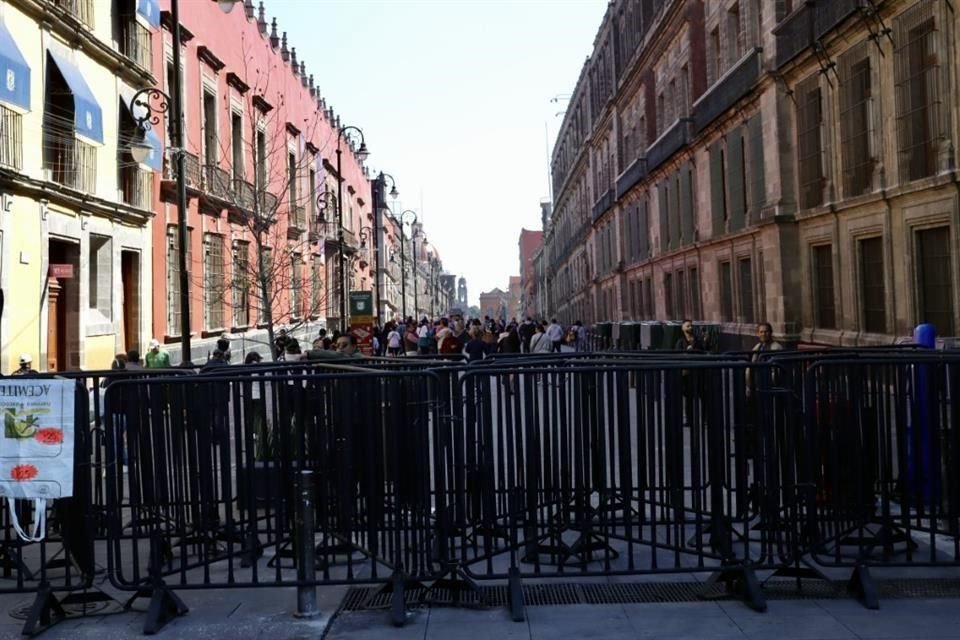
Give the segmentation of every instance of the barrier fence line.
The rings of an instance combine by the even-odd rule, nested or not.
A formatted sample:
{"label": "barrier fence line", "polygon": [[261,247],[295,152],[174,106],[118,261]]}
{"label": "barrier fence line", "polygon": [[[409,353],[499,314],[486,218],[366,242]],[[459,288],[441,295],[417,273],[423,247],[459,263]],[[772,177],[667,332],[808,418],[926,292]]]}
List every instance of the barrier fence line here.
{"label": "barrier fence line", "polygon": [[[25,544],[13,533],[7,505],[1,521],[0,591],[37,594],[23,631],[33,634],[66,615],[63,604],[106,599],[93,578],[102,570],[114,588],[130,594],[125,609],[141,598],[150,598],[144,632],[151,633],[187,610],[177,591],[216,588],[298,587],[298,613],[315,616],[317,586],[370,584],[392,593],[390,619],[402,625],[408,595],[460,605],[484,605],[483,580],[506,583],[512,618],[523,620],[523,579],[697,573],[735,593],[757,611],[767,607],[760,574],[823,579],[822,567],[843,568],[866,606],[879,606],[872,566],[956,567],[960,557],[958,393],[960,356],[898,349],[683,356],[660,352],[499,356],[470,366],[456,359],[404,358],[233,367],[197,374],[183,370],[68,374],[76,381],[75,497],[54,502],[47,539]],[[33,519],[25,506],[19,519]]]}

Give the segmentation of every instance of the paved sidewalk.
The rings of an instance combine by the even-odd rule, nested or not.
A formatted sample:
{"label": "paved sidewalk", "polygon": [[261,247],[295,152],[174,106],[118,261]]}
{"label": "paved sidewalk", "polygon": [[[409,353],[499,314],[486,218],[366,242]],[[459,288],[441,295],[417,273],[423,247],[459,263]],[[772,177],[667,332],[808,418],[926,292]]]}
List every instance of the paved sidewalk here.
{"label": "paved sidewalk", "polygon": [[[155,636],[162,640],[291,640],[324,637],[328,640],[555,640],[575,639],[644,640],[679,638],[714,640],[771,639],[798,640],[960,640],[960,602],[956,599],[884,599],[879,611],[870,611],[852,599],[769,600],[767,613],[754,612],[738,601],[544,606],[527,606],[525,622],[513,622],[504,608],[476,610],[441,607],[410,609],[405,627],[391,627],[386,610],[345,611],[335,615],[347,587],[318,588],[318,601],[322,616],[309,621],[295,619],[296,590],[292,589],[246,589],[178,592],[192,611],[172,621]],[[147,601],[141,599],[133,612],[66,621],[46,631],[40,638],[52,640],[107,640],[143,637],[142,630]],[[11,617],[8,612],[30,602],[29,596],[0,596],[0,640],[19,638],[23,621]]]}
{"label": "paved sidewalk", "polygon": [[472,610],[438,608],[413,612],[406,627],[398,628],[389,626],[385,612],[371,611],[340,613],[328,630],[327,640],[561,640],[570,639],[641,640],[668,639],[740,640],[746,639],[821,640],[875,639],[896,640],[960,640],[960,603],[954,599],[905,599],[885,601],[879,611],[869,611],[853,600],[793,600],[771,601],[767,613],[756,613],[739,602],[717,602],[527,607],[527,621],[520,623],[512,622],[504,609]]}

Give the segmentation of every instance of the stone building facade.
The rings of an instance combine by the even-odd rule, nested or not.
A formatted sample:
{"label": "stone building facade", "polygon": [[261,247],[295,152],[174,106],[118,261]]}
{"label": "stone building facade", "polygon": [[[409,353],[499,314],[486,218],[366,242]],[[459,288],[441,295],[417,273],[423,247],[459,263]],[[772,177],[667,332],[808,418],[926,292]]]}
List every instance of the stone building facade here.
{"label": "stone building facade", "polygon": [[918,322],[933,322],[941,335],[954,335],[958,326],[958,181],[953,140],[959,125],[956,35],[959,18],[946,0],[815,0],[615,0],[609,6],[575,88],[552,155],[554,210],[546,232],[542,258],[550,310],[565,321],[692,318],[721,322],[731,347],[749,338],[757,321],[769,320],[780,338],[828,344],[880,344],[908,334]]}

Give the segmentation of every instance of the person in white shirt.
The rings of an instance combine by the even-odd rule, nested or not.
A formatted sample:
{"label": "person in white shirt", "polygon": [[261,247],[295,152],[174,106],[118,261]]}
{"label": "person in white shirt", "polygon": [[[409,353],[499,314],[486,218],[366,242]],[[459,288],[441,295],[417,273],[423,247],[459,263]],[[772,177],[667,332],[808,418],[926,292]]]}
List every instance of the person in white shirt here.
{"label": "person in white shirt", "polygon": [[546,331],[542,324],[538,323],[534,323],[534,333],[530,340],[529,349],[529,353],[537,354],[540,353],[550,353],[553,349],[553,345],[551,341],[547,336]]}
{"label": "person in white shirt", "polygon": [[546,335],[552,343],[552,351],[560,353],[564,332],[563,327],[558,323],[554,317],[546,329]]}
{"label": "person in white shirt", "polygon": [[387,343],[388,355],[393,356],[400,356],[401,340],[401,335],[395,326],[388,334],[387,339]]}

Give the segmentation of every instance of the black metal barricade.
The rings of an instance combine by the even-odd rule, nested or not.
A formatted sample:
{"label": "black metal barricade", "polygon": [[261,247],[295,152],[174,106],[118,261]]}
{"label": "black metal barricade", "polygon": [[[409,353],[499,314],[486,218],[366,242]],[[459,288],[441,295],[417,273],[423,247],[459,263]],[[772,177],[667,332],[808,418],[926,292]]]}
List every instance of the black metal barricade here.
{"label": "black metal barricade", "polygon": [[[167,617],[184,610],[173,591],[183,589],[385,582],[395,574],[403,579],[432,578],[439,570],[432,561],[433,501],[437,479],[432,474],[433,437],[440,422],[437,405],[439,379],[432,372],[368,372],[327,367],[306,373],[260,368],[241,376],[217,372],[186,379],[164,379],[146,384],[119,382],[109,386],[107,400],[123,408],[108,424],[108,504],[112,528],[108,540],[108,570],[114,587],[152,598],[150,628],[159,628]],[[315,531],[306,533],[297,529],[296,480],[309,471],[314,485]],[[304,570],[298,537],[313,534],[315,566]],[[128,472],[115,463],[123,446],[127,446]]]}
{"label": "black metal barricade", "polygon": [[850,585],[871,609],[878,607],[878,590],[870,575],[870,566],[957,566],[960,562],[960,469],[960,431],[957,426],[960,401],[960,356],[912,353],[905,357],[873,356],[814,362],[805,373],[806,401],[803,455],[808,482],[812,556],[820,565],[852,568]]}
{"label": "black metal barricade", "polygon": [[[790,396],[773,392],[773,367],[736,362],[711,363],[688,359],[684,361],[571,366],[561,362],[527,367],[471,369],[463,375],[462,410],[453,423],[463,423],[442,446],[448,448],[445,473],[453,487],[441,529],[447,561],[465,578],[507,578],[515,591],[521,577],[542,577],[715,571],[715,578],[743,587],[748,604],[761,610],[766,605],[753,572],[758,568],[780,568],[797,555],[798,504],[796,487],[780,487],[778,475],[783,456],[780,432],[789,431]],[[752,392],[747,394],[747,371],[752,374]]]}

